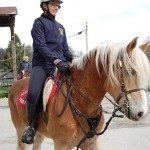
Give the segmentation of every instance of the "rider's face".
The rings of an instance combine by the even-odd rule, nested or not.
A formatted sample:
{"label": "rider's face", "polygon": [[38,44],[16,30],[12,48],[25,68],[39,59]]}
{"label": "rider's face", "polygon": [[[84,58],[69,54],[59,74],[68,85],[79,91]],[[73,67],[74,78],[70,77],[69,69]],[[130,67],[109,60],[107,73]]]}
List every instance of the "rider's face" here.
{"label": "rider's face", "polygon": [[52,15],[55,16],[56,16],[57,13],[60,8],[60,4],[57,2],[49,2],[48,5],[49,10]]}

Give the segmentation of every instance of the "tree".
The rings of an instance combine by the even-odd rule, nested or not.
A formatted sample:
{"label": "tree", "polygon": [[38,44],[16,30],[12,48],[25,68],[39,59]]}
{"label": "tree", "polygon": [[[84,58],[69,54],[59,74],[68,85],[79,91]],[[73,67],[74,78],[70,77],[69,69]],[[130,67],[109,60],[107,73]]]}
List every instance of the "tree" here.
{"label": "tree", "polygon": [[73,56],[76,57],[81,57],[79,56],[83,55],[83,51],[81,50],[77,52],[75,52],[73,48],[70,46],[69,45],[69,49]]}
{"label": "tree", "polygon": [[4,61],[5,50],[2,48],[0,48],[0,68],[4,67],[3,66],[3,61],[4,63],[3,59]]}
{"label": "tree", "polygon": [[[4,59],[5,60],[4,63],[4,68],[5,70],[10,69],[14,68],[13,67],[12,55],[12,51],[11,42],[10,40],[6,49],[6,53]],[[16,53],[16,62],[18,65],[21,60],[22,62],[22,58],[24,54],[23,51],[24,53],[23,49],[24,45],[22,44],[18,35],[16,33],[15,35],[15,39]]]}
{"label": "tree", "polygon": [[73,54],[71,55],[76,56],[74,49],[70,46],[69,47],[69,51]]}

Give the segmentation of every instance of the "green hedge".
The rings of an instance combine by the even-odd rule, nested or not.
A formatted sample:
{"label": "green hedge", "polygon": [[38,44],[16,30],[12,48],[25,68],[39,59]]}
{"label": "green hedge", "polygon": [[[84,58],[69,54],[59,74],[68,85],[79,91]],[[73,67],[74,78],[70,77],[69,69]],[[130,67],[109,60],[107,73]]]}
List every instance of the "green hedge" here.
{"label": "green hedge", "polygon": [[147,88],[148,91],[150,91],[150,84]]}
{"label": "green hedge", "polygon": [[0,90],[0,98],[8,97],[8,87],[1,87]]}

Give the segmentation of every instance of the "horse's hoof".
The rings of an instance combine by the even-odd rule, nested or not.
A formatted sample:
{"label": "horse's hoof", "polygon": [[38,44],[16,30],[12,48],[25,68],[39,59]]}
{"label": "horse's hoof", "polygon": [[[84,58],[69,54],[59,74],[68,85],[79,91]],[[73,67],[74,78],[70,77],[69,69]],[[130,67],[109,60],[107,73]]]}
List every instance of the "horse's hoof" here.
{"label": "horse's hoof", "polygon": [[24,143],[29,144],[33,144],[34,143],[35,131],[33,127],[27,127],[23,133],[21,141]]}

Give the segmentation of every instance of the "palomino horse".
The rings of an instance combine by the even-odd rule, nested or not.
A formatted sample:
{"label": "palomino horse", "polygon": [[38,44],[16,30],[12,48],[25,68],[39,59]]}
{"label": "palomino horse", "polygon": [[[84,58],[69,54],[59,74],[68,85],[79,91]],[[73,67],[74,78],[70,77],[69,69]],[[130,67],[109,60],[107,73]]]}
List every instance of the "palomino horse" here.
{"label": "palomino horse", "polygon": [[[114,112],[118,110],[124,113],[130,120],[137,121],[144,116],[148,111],[146,94],[144,89],[147,84],[149,76],[149,63],[147,57],[137,45],[137,38],[135,38],[127,45],[123,43],[118,43],[106,45],[101,45],[90,51],[81,57],[74,59],[71,69],[72,74],[69,83],[68,87],[64,79],[62,82],[62,90],[58,88],[51,102],[47,106],[46,112],[48,121],[46,124],[40,112],[38,120],[38,126],[36,134],[35,141],[33,145],[28,145],[21,143],[21,138],[23,130],[27,126],[26,109],[17,105],[16,101],[21,92],[28,83],[29,79],[20,80],[12,86],[9,92],[9,104],[12,120],[17,132],[18,141],[17,150],[24,150],[29,148],[29,146],[33,146],[33,150],[40,150],[44,137],[52,138],[55,150],[68,150],[77,146],[83,150],[100,150],[100,144],[99,146],[98,136],[101,132],[104,125],[104,117],[102,110],[101,103],[107,91],[114,99],[115,110]],[[59,115],[62,111],[67,101],[69,101],[62,115]],[[67,90],[69,94],[66,99],[63,94],[67,95]]]}

